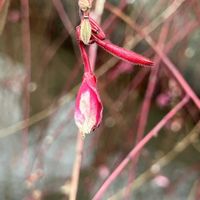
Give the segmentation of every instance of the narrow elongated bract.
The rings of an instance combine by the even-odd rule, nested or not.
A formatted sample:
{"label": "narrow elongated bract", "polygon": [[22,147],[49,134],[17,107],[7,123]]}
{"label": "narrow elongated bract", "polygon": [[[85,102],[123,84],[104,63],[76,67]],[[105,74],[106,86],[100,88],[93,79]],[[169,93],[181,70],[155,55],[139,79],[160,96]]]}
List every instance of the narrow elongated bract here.
{"label": "narrow elongated bract", "polygon": [[89,16],[89,20],[91,25],[92,30],[96,37],[98,37],[98,39],[103,40],[107,37],[106,36],[104,32],[101,27],[97,24],[97,22],[90,17]]}
{"label": "narrow elongated bract", "polygon": [[95,41],[98,45],[109,53],[110,53],[115,56],[118,57],[123,60],[128,61],[135,64],[152,66],[153,64],[153,62],[147,58],[134,52],[120,47],[114,44],[107,40],[101,40],[96,37],[93,36],[93,37]]}
{"label": "narrow elongated bract", "polygon": [[87,45],[89,44],[92,33],[91,26],[89,20],[90,19],[84,19],[81,21],[80,30],[80,39],[83,43]]}

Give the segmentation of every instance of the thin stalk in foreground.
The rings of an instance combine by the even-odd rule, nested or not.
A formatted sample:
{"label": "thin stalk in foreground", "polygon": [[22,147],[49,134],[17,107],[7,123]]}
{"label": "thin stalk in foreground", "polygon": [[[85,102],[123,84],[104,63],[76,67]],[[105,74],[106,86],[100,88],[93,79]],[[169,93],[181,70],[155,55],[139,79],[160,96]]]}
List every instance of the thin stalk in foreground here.
{"label": "thin stalk in foreground", "polygon": [[[142,104],[140,113],[141,113],[139,118],[137,131],[136,138],[136,144],[142,139],[145,132],[146,125],[148,120],[150,109],[152,98],[157,82],[157,78],[159,74],[160,66],[160,58],[157,56],[155,56],[154,61],[155,65],[154,70],[152,70],[149,78],[148,85],[146,91],[144,100]],[[135,158],[132,164],[130,171],[129,182],[127,187],[127,191],[125,194],[130,200],[130,187],[132,182],[134,181],[136,169],[137,169],[137,163],[139,159],[140,155],[139,153]],[[157,45],[162,49],[164,48],[165,44],[169,29],[169,26],[170,24],[168,20],[163,26],[160,34],[158,43]]]}
{"label": "thin stalk in foreground", "polygon": [[[172,150],[171,150],[166,154],[153,163],[147,170],[140,175],[139,176],[135,181],[131,183],[131,191],[135,190],[139,188],[144,184],[151,178],[156,174],[152,172],[152,168],[155,166],[159,166],[160,169],[162,169],[168,165],[180,154],[190,145],[195,142],[198,138],[200,133],[200,121],[198,121],[194,128],[182,139],[174,146]],[[122,188],[110,197],[109,196],[108,200],[113,200],[122,199],[122,195],[123,195],[126,189],[127,188]]]}
{"label": "thin stalk in foreground", "polygon": [[125,158],[111,174],[106,180],[95,195],[92,199],[93,200],[100,200],[105,192],[113,181],[116,179],[130,161],[134,158],[151,139],[158,134],[158,133],[167,122],[181,109],[184,105],[188,103],[190,97],[186,96],[169,112],[169,113],[165,115],[159,123],[141,140],[129,153]]}
{"label": "thin stalk in foreground", "polygon": [[[95,19],[98,23],[99,24],[101,23],[101,19],[104,9],[105,0],[97,0],[96,3],[95,8],[93,14],[93,15]],[[91,45],[89,48],[90,61],[92,69],[94,70],[95,69],[95,65],[97,56],[97,45],[95,44],[96,45]]]}
{"label": "thin stalk in foreground", "polygon": [[76,156],[73,168],[72,177],[71,183],[70,190],[69,200],[76,200],[77,193],[79,180],[81,164],[82,159],[83,149],[84,139],[82,138],[82,134],[78,133],[77,137],[76,152]]}
{"label": "thin stalk in foreground", "polygon": [[[23,100],[24,117],[25,123],[29,124],[30,104],[30,95],[29,86],[31,79],[31,44],[30,31],[29,12],[29,0],[21,0],[21,4],[22,22],[22,38],[23,54],[24,64],[26,75],[24,81],[24,102]],[[23,142],[24,160],[24,164],[26,171],[27,174],[28,172],[29,163],[28,152],[28,146],[29,142],[28,137],[29,130],[28,125],[24,128],[22,138]]]}

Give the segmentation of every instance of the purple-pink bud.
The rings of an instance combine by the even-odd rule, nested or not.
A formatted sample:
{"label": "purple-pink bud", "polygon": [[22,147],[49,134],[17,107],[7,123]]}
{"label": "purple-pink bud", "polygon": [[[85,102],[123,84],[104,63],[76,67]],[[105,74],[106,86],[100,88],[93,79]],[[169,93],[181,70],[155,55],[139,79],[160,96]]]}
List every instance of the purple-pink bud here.
{"label": "purple-pink bud", "polygon": [[88,73],[84,73],[84,75],[82,83],[80,87],[76,98],[75,111],[75,117],[74,115],[76,125],[77,125],[80,131],[83,135],[87,134],[96,129],[99,125],[102,119],[102,115],[103,107],[97,90],[96,79],[95,75],[87,72]]}

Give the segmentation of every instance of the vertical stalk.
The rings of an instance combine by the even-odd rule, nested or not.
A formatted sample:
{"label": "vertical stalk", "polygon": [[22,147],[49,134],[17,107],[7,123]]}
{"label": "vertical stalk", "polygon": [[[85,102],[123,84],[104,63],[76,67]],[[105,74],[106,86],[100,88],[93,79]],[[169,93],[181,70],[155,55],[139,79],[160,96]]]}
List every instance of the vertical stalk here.
{"label": "vertical stalk", "polygon": [[79,180],[81,164],[82,160],[83,149],[84,139],[82,138],[82,134],[78,133],[77,136],[76,152],[76,156],[73,168],[71,184],[71,186],[69,200],[76,200],[77,193]]}
{"label": "vertical stalk", "polygon": [[[22,22],[22,37],[23,55],[24,63],[26,74],[24,81],[24,100],[23,104],[24,116],[25,121],[28,125],[29,121],[30,107],[30,99],[29,86],[31,79],[31,46],[30,31],[29,12],[29,0],[21,0],[21,4]],[[23,141],[24,159],[24,163],[27,170],[28,172],[28,134],[29,130],[28,126],[25,127],[23,131]]]}
{"label": "vertical stalk", "polygon": [[85,45],[80,41],[77,42],[79,42],[79,46],[81,54],[82,59],[84,64],[84,72],[92,73],[93,71],[91,68],[91,67],[88,56],[87,54]]}
{"label": "vertical stalk", "polygon": [[[95,9],[93,14],[94,16],[95,21],[96,21],[99,25],[101,21],[101,17],[103,13],[104,8],[105,0],[97,0],[96,3]],[[94,44],[90,46],[89,49],[90,61],[92,70],[94,71],[96,59],[97,53],[97,46],[98,45]]]}

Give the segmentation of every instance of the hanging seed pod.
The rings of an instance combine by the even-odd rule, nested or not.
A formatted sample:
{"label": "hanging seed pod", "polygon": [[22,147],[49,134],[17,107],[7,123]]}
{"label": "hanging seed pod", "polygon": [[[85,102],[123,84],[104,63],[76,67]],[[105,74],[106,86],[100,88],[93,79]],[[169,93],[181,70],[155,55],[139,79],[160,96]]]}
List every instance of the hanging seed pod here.
{"label": "hanging seed pod", "polygon": [[91,26],[89,20],[90,19],[84,19],[81,21],[80,30],[80,39],[84,44],[88,45],[92,34]]}

